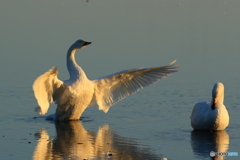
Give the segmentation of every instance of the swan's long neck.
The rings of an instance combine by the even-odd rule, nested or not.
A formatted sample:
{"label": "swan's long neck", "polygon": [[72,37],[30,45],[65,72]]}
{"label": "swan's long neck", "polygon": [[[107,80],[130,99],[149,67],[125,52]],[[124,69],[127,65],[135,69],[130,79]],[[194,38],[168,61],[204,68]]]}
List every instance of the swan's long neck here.
{"label": "swan's long neck", "polygon": [[76,81],[82,78],[85,78],[86,76],[84,72],[80,66],[76,63],[75,58],[75,54],[77,50],[77,49],[72,48],[74,47],[70,47],[67,53],[67,66],[70,76],[70,80]]}
{"label": "swan's long neck", "polygon": [[218,103],[222,103],[223,105],[224,101],[224,85],[221,83],[216,83],[214,86],[214,87],[212,91],[212,98],[217,100]]}
{"label": "swan's long neck", "polygon": [[224,93],[220,94],[222,95],[219,95],[218,103],[221,104],[225,103],[224,102]]}
{"label": "swan's long neck", "polygon": [[218,90],[214,89],[212,93],[212,97],[213,101],[212,99],[212,104],[211,108],[214,110],[216,107],[220,106],[220,107],[225,105],[223,105],[224,101],[224,89],[222,88],[220,89],[216,89]]}

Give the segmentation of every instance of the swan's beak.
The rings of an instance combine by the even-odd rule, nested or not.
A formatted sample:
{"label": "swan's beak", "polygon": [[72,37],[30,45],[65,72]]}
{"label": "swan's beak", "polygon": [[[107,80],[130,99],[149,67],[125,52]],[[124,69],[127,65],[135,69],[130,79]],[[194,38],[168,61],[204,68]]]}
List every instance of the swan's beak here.
{"label": "swan's beak", "polygon": [[86,46],[91,44],[93,42],[88,42],[84,41],[83,45]]}
{"label": "swan's beak", "polygon": [[212,102],[211,109],[214,110],[215,110],[216,106],[215,108],[216,99],[213,99]]}

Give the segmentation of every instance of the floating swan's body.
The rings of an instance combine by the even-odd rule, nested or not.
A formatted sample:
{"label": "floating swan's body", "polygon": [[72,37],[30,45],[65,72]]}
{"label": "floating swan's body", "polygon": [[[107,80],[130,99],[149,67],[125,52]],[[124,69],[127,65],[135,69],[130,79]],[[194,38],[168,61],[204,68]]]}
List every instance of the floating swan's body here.
{"label": "floating swan's body", "polygon": [[224,99],[224,85],[221,83],[216,83],[213,88],[212,93],[212,101],[208,102],[200,102],[196,104],[195,105],[192,111],[191,119],[191,123],[192,127],[196,130],[223,130],[228,126],[229,122],[229,117],[228,112],[224,104],[223,105]]}
{"label": "floating swan's body", "polygon": [[123,71],[97,79],[93,80],[89,80],[84,72],[80,66],[78,66],[75,60],[75,54],[77,49],[81,49],[92,43],[81,40],[77,40],[69,49],[67,55],[67,66],[70,76],[70,80],[62,81],[57,78],[58,71],[55,66],[47,72],[40,76],[34,81],[33,88],[34,94],[37,100],[39,107],[36,108],[36,111],[40,114],[45,114],[49,108],[49,104],[55,102],[57,105],[57,107],[54,119],[59,121],[68,120],[78,120],[86,108],[89,106],[97,104],[100,110],[107,112],[111,106],[128,96],[133,94],[140,89],[150,85],[163,78],[177,71],[176,64],[173,64],[175,61],[165,66],[161,67],[152,68],[144,69],[135,69]]}

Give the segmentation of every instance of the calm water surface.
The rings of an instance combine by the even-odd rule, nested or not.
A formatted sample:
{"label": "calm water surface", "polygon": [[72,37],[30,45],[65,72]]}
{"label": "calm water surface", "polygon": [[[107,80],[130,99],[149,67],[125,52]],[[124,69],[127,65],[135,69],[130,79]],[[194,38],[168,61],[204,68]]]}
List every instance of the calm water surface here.
{"label": "calm water surface", "polygon": [[[239,82],[240,56],[239,9],[240,1],[226,1],[222,0],[202,1],[193,0],[131,1],[110,1],[106,0],[98,1],[49,1],[34,2],[26,0],[22,1],[10,1],[2,2],[0,9],[1,32],[0,43],[0,75],[0,149],[1,159],[34,159],[38,160],[49,159],[108,159],[159,160],[164,157],[171,160],[186,159],[211,159],[209,155],[210,151],[227,152],[240,152],[240,126],[239,121],[240,89]],[[81,121],[55,123],[44,119],[48,115],[54,113],[56,106],[52,105],[46,116],[41,116],[34,112],[36,105],[31,86],[35,78],[54,66],[58,67],[60,79],[69,79],[65,63],[65,55],[68,48],[75,40],[80,38],[91,41],[92,45],[78,52],[76,59],[79,65],[82,66],[89,78],[93,79],[119,71],[139,67],[152,67],[164,65],[176,59],[180,65],[179,72],[172,75],[126,99],[113,106],[107,114],[100,111],[95,107],[88,108],[84,113]],[[221,82],[225,84],[225,103],[230,115],[230,125],[222,132],[193,132],[190,123],[190,116],[193,105],[197,102],[211,100],[211,90],[215,82]],[[218,157],[218,159],[239,159],[239,156],[233,157]]]}

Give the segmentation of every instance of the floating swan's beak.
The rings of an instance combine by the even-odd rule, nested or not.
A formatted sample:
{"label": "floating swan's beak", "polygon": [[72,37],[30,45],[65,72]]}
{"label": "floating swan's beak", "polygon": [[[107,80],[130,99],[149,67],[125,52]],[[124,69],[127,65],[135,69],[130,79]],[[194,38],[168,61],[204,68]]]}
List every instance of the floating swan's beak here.
{"label": "floating swan's beak", "polygon": [[216,106],[215,108],[216,99],[213,99],[212,102],[211,109],[214,110],[215,110]]}

